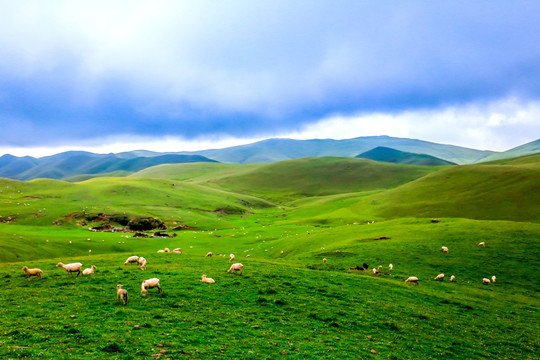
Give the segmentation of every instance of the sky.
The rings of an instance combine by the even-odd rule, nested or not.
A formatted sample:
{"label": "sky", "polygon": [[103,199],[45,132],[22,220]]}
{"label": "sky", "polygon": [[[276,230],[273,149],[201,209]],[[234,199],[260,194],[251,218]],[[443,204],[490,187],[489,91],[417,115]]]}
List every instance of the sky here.
{"label": "sky", "polygon": [[194,1],[76,1],[22,1],[0,0],[0,154],[43,156],[69,150],[84,150],[103,153],[142,149],[158,151],[184,151],[226,147],[276,137],[301,139],[324,138],[342,139],[378,135],[404,137],[481,149],[503,151],[540,138],[540,1],[361,1],[200,0]]}

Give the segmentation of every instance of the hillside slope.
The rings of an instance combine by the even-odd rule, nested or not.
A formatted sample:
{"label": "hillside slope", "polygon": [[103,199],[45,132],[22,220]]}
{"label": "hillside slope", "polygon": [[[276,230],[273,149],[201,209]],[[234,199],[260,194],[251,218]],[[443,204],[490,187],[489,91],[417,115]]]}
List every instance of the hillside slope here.
{"label": "hillside slope", "polygon": [[305,197],[383,189],[391,188],[424,176],[438,169],[434,167],[415,166],[375,162],[363,159],[328,157],[316,157],[278,162],[257,167],[250,171],[235,175],[226,176],[215,180],[215,184],[230,191],[249,194],[275,200],[283,201]]}
{"label": "hillside slope", "polygon": [[433,166],[456,165],[453,163],[433,156],[422,154],[418,154],[401,151],[390,148],[380,146],[356,156],[356,158],[370,159],[370,160],[402,164],[413,165]]}

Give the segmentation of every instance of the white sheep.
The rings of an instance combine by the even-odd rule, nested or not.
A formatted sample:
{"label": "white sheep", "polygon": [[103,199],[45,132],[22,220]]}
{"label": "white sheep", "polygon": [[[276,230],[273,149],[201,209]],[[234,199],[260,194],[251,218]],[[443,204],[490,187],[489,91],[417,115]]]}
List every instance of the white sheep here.
{"label": "white sheep", "polygon": [[160,293],[162,292],[162,288],[160,286],[159,281],[161,281],[157,278],[151,278],[153,279],[144,280],[141,285],[141,291],[143,296],[147,294],[148,293],[147,289],[158,287],[158,292]]}
{"label": "white sheep", "polygon": [[327,259],[325,258],[323,258],[323,263],[327,263]]}
{"label": "white sheep", "polygon": [[444,279],[445,274],[444,276],[444,274],[441,274],[437,275],[434,279],[434,280],[438,280],[443,281]]}
{"label": "white sheep", "polygon": [[94,271],[98,268],[94,265],[92,265],[91,268],[87,268],[83,270],[83,275],[89,275],[94,273]]}
{"label": "white sheep", "polygon": [[378,270],[382,270],[383,268],[382,264],[381,266],[380,264],[378,267]]}
{"label": "white sheep", "polygon": [[158,250],[157,253],[165,253],[165,250]]}
{"label": "white sheep", "polygon": [[213,255],[213,253],[212,252],[208,252],[206,255],[206,257],[212,257]]}
{"label": "white sheep", "polygon": [[405,283],[409,282],[410,283],[416,283],[414,284],[418,285],[418,280],[420,280],[416,277],[410,277],[406,279],[405,282]]}
{"label": "white sheep", "polygon": [[235,259],[235,255],[231,253],[229,256],[229,262],[231,262]]}
{"label": "white sheep", "polygon": [[172,253],[176,253],[180,254],[182,253],[182,249],[180,248],[175,248],[172,252]]}
{"label": "white sheep", "polygon": [[228,273],[231,273],[233,271],[238,271],[242,272],[240,274],[242,277],[243,273],[243,265],[240,263],[235,263],[233,264],[232,264],[228,271]]}
{"label": "white sheep", "polygon": [[490,279],[486,278],[483,278],[483,284],[490,285],[488,284],[492,284],[491,283]]}
{"label": "white sheep", "polygon": [[282,249],[280,253],[281,253],[282,256],[284,253],[284,251]]}
{"label": "white sheep", "polygon": [[140,266],[141,271],[142,270],[146,270],[147,261],[144,257],[140,257],[138,262]]}
{"label": "white sheep", "polygon": [[131,256],[129,257],[128,257],[124,264],[125,265],[132,263],[138,263],[139,261],[139,257],[137,256]]}
{"label": "white sheep", "polygon": [[29,281],[31,276],[35,276],[39,279],[43,278],[42,277],[43,272],[42,270],[38,268],[30,269],[26,266],[25,265],[22,269],[28,277],[28,279]]}
{"label": "white sheep", "polygon": [[128,299],[128,297],[127,290],[123,289],[122,288],[123,285],[118,284],[117,287],[117,297],[123,301],[123,306],[127,305]]}
{"label": "white sheep", "polygon": [[61,267],[65,269],[69,275],[74,272],[78,272],[77,277],[82,273],[81,269],[83,264],[79,263],[62,264],[61,262],[57,264],[56,267]]}
{"label": "white sheep", "polygon": [[491,280],[494,284],[496,281],[496,277],[494,274],[491,278]]}
{"label": "white sheep", "polygon": [[164,248],[164,252],[169,253],[170,251],[170,249],[168,248]]}
{"label": "white sheep", "polygon": [[389,270],[393,270],[393,264],[389,264]]}
{"label": "white sheep", "polygon": [[485,247],[485,242],[481,242],[477,245],[480,247]]}
{"label": "white sheep", "polygon": [[215,280],[211,278],[209,278],[205,275],[203,273],[202,278],[202,280],[200,280],[204,283],[215,283]]}
{"label": "white sheep", "polygon": [[373,268],[372,271],[374,275],[378,275],[379,273],[379,271],[375,268]]}
{"label": "white sheep", "polygon": [[446,253],[450,252],[449,251],[448,247],[444,246],[442,246],[441,249],[442,252]]}
{"label": "white sheep", "polygon": [[455,276],[453,275],[451,275],[450,280],[450,282],[454,282],[455,280]]}

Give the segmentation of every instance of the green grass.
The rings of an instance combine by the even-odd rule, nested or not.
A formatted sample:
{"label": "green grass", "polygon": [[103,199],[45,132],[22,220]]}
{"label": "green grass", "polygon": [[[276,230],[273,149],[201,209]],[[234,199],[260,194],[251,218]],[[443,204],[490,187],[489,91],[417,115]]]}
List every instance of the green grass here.
{"label": "green grass", "polygon": [[[274,359],[284,357],[303,359],[505,359],[536,359],[539,351],[540,235],[537,168],[530,158],[523,164],[458,166],[430,169],[333,158],[323,158],[254,166],[199,164],[160,166],[127,178],[97,178],[77,183],[48,180],[20,181],[0,180],[0,305],[0,358],[111,359],[153,359],[163,349],[162,358]],[[135,238],[123,233],[90,232],[65,215],[83,210],[87,213],[125,214],[130,217],[149,216],[161,218],[170,229],[181,223],[197,228],[177,231],[174,239]],[[93,276],[77,278],[54,266],[59,262],[78,262],[99,268]],[[165,293],[159,295],[153,288],[145,298],[139,293],[142,280],[158,276]],[[227,274],[229,252],[246,267],[244,276]],[[142,271],[134,265],[121,265],[132,254],[146,257],[149,269]],[[43,280],[28,280],[21,269],[24,265],[43,269]],[[116,299],[116,284],[123,284],[130,294],[126,308]],[[383,266],[380,276],[348,269],[365,263],[372,267]],[[157,254],[157,249],[182,247],[183,254]],[[483,286],[482,278],[497,275],[497,283]],[[200,283],[202,273],[217,280],[215,284]],[[403,283],[411,275],[421,279],[418,286]],[[447,280],[439,283],[432,278],[443,272]],[[441,245],[450,248],[448,255],[440,251]],[[430,223],[430,217],[440,217],[440,223]],[[204,255],[210,250],[216,255],[208,259]],[[457,282],[447,281],[452,273]],[[476,245],[484,240],[485,249]]]}

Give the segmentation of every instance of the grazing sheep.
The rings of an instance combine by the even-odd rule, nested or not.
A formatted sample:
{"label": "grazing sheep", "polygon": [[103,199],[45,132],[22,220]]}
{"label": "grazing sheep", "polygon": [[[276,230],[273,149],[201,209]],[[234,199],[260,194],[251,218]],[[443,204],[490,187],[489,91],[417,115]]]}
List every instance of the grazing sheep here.
{"label": "grazing sheep", "polygon": [[65,269],[69,275],[74,272],[78,272],[77,277],[82,273],[81,269],[83,264],[79,263],[62,264],[61,262],[57,264],[56,267],[61,267]]}
{"label": "grazing sheep", "polygon": [[445,274],[444,276],[444,274],[440,274],[438,275],[433,279],[435,280],[439,281],[437,280],[443,281],[444,279]]}
{"label": "grazing sheep", "polygon": [[202,280],[200,280],[204,283],[215,283],[215,280],[211,278],[207,278],[207,276],[203,274],[202,276]]}
{"label": "grazing sheep", "polygon": [[43,278],[42,277],[43,272],[42,270],[37,268],[31,269],[30,270],[27,266],[23,266],[22,269],[28,277],[28,279],[29,281],[31,276],[35,276],[39,279]]}
{"label": "grazing sheep", "polygon": [[160,293],[162,292],[162,288],[160,287],[159,280],[158,278],[151,278],[153,279],[144,280],[141,285],[141,291],[143,296],[144,296],[148,293],[147,289],[148,289],[156,287],[158,288],[158,292]]}
{"label": "grazing sheep", "polygon": [[393,264],[389,264],[389,270],[393,270]]}
{"label": "grazing sheep", "polygon": [[123,285],[118,284],[117,287],[117,297],[123,301],[123,306],[126,306],[128,302],[128,297],[127,290],[123,289],[122,288]]}
{"label": "grazing sheep", "polygon": [[380,264],[378,267],[378,270],[382,270],[383,268],[382,264],[381,266]]}
{"label": "grazing sheep", "polygon": [[420,280],[416,277],[410,277],[406,279],[405,282],[405,283],[409,282],[410,283],[416,283],[414,284],[418,285],[418,280]]}
{"label": "grazing sheep", "polygon": [[323,258],[323,263],[327,263],[327,259],[325,258]]}
{"label": "grazing sheep", "polygon": [[373,268],[372,271],[374,275],[379,275],[379,271],[375,268]]}
{"label": "grazing sheep", "polygon": [[366,270],[369,268],[369,264],[365,263],[362,264],[364,265],[362,265],[365,271]]}
{"label": "grazing sheep", "polygon": [[491,283],[490,279],[486,278],[483,278],[483,284],[490,285],[488,284],[492,284]]}
{"label": "grazing sheep", "polygon": [[213,255],[213,253],[212,252],[208,252],[206,255],[206,257],[212,257]]}
{"label": "grazing sheep", "polygon": [[451,275],[450,280],[450,282],[454,282],[455,280],[455,276],[453,275]]}
{"label": "grazing sheep", "polygon": [[89,275],[94,273],[94,271],[98,268],[94,265],[92,265],[91,268],[88,268],[84,269],[82,274],[85,275]]}
{"label": "grazing sheep", "polygon": [[284,253],[283,249],[282,251],[281,249],[281,255],[285,254]]}
{"label": "grazing sheep", "polygon": [[480,247],[485,247],[485,242],[481,242],[477,245]]}
{"label": "grazing sheep", "polygon": [[243,265],[240,263],[235,263],[231,265],[231,266],[227,272],[230,273],[233,271],[240,271],[240,274],[242,277],[243,273]]}
{"label": "grazing sheep", "polygon": [[496,281],[496,276],[493,275],[491,278],[491,280],[494,284]]}
{"label": "grazing sheep", "polygon": [[442,245],[441,250],[443,253],[447,253],[449,252],[448,247],[444,246],[443,247]]}
{"label": "grazing sheep", "polygon": [[168,248],[164,248],[164,252],[169,253],[170,251],[170,249]]}
{"label": "grazing sheep", "polygon": [[180,254],[182,253],[182,249],[180,248],[175,248],[172,252],[172,253],[176,253]]}
{"label": "grazing sheep", "polygon": [[139,261],[139,257],[137,256],[131,256],[127,258],[128,259],[124,262],[124,266],[125,265],[132,263],[138,263]]}
{"label": "grazing sheep", "polygon": [[235,259],[235,255],[231,253],[229,256],[229,262],[231,262]]}
{"label": "grazing sheep", "polygon": [[140,257],[138,262],[140,266],[141,271],[142,270],[146,270],[147,261],[144,257]]}
{"label": "grazing sheep", "polygon": [[165,250],[158,250],[157,253],[165,253]]}

